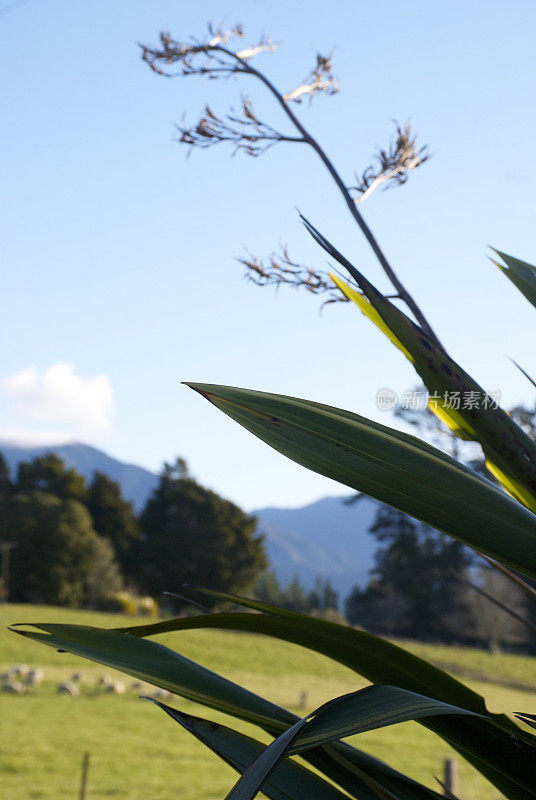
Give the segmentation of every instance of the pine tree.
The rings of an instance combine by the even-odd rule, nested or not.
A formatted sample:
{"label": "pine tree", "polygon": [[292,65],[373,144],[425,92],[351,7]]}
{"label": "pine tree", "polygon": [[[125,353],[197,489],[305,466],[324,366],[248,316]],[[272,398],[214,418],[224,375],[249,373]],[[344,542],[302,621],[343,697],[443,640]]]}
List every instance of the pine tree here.
{"label": "pine tree", "polygon": [[131,503],[123,499],[120,485],[101,472],[95,472],[89,488],[87,506],[92,518],[95,530],[111,544],[115,551],[117,559],[126,575],[132,573],[134,569],[133,561],[135,557],[133,547],[140,538],[140,528]]}
{"label": "pine tree", "polygon": [[366,590],[354,589],[347,601],[345,610],[349,620],[379,633],[392,634],[411,638],[435,640],[449,640],[453,638],[455,627],[457,636],[461,636],[460,621],[464,619],[465,611],[462,591],[455,576],[464,574],[471,560],[468,549],[458,542],[388,506],[381,506],[377,513],[375,521],[370,531],[381,544],[376,553],[372,580]]}
{"label": "pine tree", "polygon": [[5,460],[2,454],[0,452],[0,498],[3,498],[9,496],[13,490],[13,485],[10,476],[9,469]]}
{"label": "pine tree", "polygon": [[149,499],[140,519],[143,537],[140,549],[140,576],[148,592],[156,596],[165,591],[179,592],[184,583],[197,584],[208,588],[232,592],[241,592],[248,588],[267,565],[262,536],[256,535],[256,519],[246,514],[237,506],[198,484],[195,480],[188,476],[185,463],[181,459],[173,465],[166,465],[157,488]]}
{"label": "pine tree", "polygon": [[68,469],[61,458],[52,453],[39,457],[32,461],[19,463],[15,488],[16,493],[28,494],[36,491],[48,493],[62,499],[72,499],[83,503],[87,503],[88,491],[85,478],[74,469]]}
{"label": "pine tree", "polygon": [[10,599],[16,601],[76,606],[92,602],[121,588],[122,582],[112,547],[95,532],[89,512],[80,502],[70,499],[65,500],[42,492],[15,495],[3,503],[2,514],[5,527],[16,546],[12,553],[10,577]]}

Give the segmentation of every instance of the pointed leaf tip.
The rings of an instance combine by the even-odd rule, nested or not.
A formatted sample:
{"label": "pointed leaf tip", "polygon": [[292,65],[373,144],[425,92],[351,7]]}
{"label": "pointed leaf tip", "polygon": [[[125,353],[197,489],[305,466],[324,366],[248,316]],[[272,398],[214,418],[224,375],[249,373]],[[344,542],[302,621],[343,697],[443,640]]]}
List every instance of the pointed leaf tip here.
{"label": "pointed leaf tip", "polygon": [[204,397],[211,402],[211,393],[204,388],[207,385],[203,384],[194,383],[183,381],[182,384],[190,388]]}

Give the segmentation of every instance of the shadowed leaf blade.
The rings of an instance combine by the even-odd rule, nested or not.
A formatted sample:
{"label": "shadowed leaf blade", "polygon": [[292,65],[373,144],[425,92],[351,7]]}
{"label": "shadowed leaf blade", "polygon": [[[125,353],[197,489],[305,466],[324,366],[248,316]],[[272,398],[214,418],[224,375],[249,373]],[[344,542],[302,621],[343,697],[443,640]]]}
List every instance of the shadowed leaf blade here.
{"label": "shadowed leaf blade", "polygon": [[469,545],[529,577],[536,578],[536,516],[509,497],[494,485],[435,448],[413,437],[344,410],[297,398],[231,387],[202,384],[188,384],[226,414],[275,449],[300,464],[390,505]]}
{"label": "shadowed leaf blade", "polygon": [[393,685],[464,708],[489,717],[485,719],[474,717],[461,720],[451,717],[420,720],[422,724],[443,738],[509,798],[535,800],[534,764],[536,757],[536,737],[526,734],[505,715],[489,714],[481,696],[439,669],[397,646],[369,633],[275,607],[255,600],[212,592],[205,593],[264,613],[257,614],[229,612],[177,619],[127,629],[134,635],[146,636],[173,630],[220,628],[260,633],[297,644],[322,654],[352,669],[372,682]]}
{"label": "shadowed leaf blade", "polygon": [[226,800],[251,800],[261,788],[264,782],[285,756],[347,736],[414,719],[419,719],[430,716],[469,713],[458,708],[389,686],[372,686],[330,701],[296,723],[271,743],[248,768],[228,795]]}
{"label": "shadowed leaf blade", "polygon": [[496,261],[492,261],[503,273],[511,281],[533,306],[536,307],[536,267],[528,263],[508,255],[495,249],[496,254],[505,262],[505,266]]}
{"label": "shadowed leaf blade", "polygon": [[[225,726],[200,718],[186,714],[158,701],[152,701],[183,727],[201,741],[228,764],[241,774],[265,751],[267,745]],[[290,760],[285,760],[278,765],[263,787],[263,793],[274,800],[309,800],[313,797],[319,800],[343,800],[347,796],[309,770]],[[377,795],[371,794],[363,800],[376,800]]]}
{"label": "shadowed leaf blade", "polygon": [[[78,655],[120,670],[151,684],[165,688],[181,696],[259,726],[273,736],[277,736],[299,720],[296,715],[235,684],[158,643],[141,640],[137,637],[117,631],[82,626],[41,623],[30,625],[24,622],[24,627],[35,627],[44,632],[20,630],[18,626],[12,626],[16,632],[40,643]],[[394,792],[402,800],[429,800],[438,796],[433,792],[365,753],[345,743],[337,742],[323,748],[317,748],[304,753],[304,758],[354,796],[356,784],[361,792],[363,780],[372,780]]]}

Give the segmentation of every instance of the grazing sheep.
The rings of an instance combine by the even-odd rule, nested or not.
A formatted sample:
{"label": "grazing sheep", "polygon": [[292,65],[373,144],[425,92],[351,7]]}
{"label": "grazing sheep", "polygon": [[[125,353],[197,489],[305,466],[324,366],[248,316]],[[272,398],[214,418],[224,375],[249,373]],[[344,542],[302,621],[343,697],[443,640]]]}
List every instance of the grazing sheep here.
{"label": "grazing sheep", "polygon": [[79,696],[80,692],[79,686],[75,683],[71,682],[65,682],[59,684],[57,688],[57,694],[64,694],[72,696]]}
{"label": "grazing sheep", "polygon": [[147,696],[151,698],[151,699],[162,700],[168,699],[170,697],[171,693],[168,691],[164,689],[157,689],[151,694]]}
{"label": "grazing sheep", "polygon": [[125,692],[125,686],[123,682],[117,681],[112,681],[105,689],[105,693],[122,694]]}
{"label": "grazing sheep", "polygon": [[25,682],[28,687],[33,687],[39,685],[42,681],[44,677],[44,673],[43,669],[39,668],[32,668],[28,673],[26,677]]}
{"label": "grazing sheep", "polygon": [[20,695],[25,693],[26,688],[21,682],[17,681],[5,681],[2,685],[2,692],[7,693]]}
{"label": "grazing sheep", "polygon": [[28,674],[30,670],[29,666],[25,664],[18,664],[12,668],[11,672],[14,677],[24,678]]}
{"label": "grazing sheep", "polygon": [[97,688],[101,690],[106,690],[108,686],[110,686],[113,682],[113,681],[109,675],[104,674],[100,676],[97,682]]}
{"label": "grazing sheep", "polygon": [[29,671],[29,667],[24,664],[20,664],[11,667],[5,672],[1,675],[2,680],[10,680],[13,678],[23,678]]}

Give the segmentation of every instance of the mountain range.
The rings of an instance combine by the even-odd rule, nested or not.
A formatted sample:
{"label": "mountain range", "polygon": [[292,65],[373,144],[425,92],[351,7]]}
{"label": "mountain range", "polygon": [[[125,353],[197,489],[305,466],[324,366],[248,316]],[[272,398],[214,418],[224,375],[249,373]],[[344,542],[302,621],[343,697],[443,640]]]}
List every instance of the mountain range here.
{"label": "mountain range", "polygon": [[81,443],[77,443],[49,446],[19,446],[0,442],[0,450],[13,477],[20,461],[29,461],[52,452],[60,457],[68,467],[77,471],[90,481],[94,472],[98,471],[106,474],[113,480],[119,483],[124,497],[132,503],[137,512],[142,510],[148,498],[158,483],[158,476],[151,472],[139,466],[124,463],[93,447]]}
{"label": "mountain range", "polygon": [[[264,534],[266,551],[272,568],[280,581],[287,582],[297,576],[306,588],[310,588],[317,576],[331,580],[343,598],[353,586],[365,584],[373,561],[376,540],[368,533],[378,507],[378,502],[364,496],[354,503],[347,504],[348,496],[323,498],[299,508],[264,507],[252,512],[258,519],[258,530]],[[103,472],[120,484],[124,498],[132,502],[136,512],[140,512],[158,482],[158,475],[138,466],[124,463],[93,447],[80,443],[65,444],[56,446],[26,447],[0,442],[0,450],[13,476],[20,461],[28,461],[51,452],[57,454],[69,468],[74,468],[90,481],[94,471]]]}
{"label": "mountain range", "polygon": [[259,530],[265,534],[265,544],[267,555],[279,580],[287,581],[297,576],[305,587],[311,587],[316,577],[329,578],[337,589],[341,598],[345,597],[356,584],[362,586],[367,582],[368,574],[372,566],[376,543],[368,531],[374,520],[379,503],[363,495],[357,502],[348,505],[348,496],[322,498],[308,505],[297,508],[262,508],[254,512],[259,522]]}

